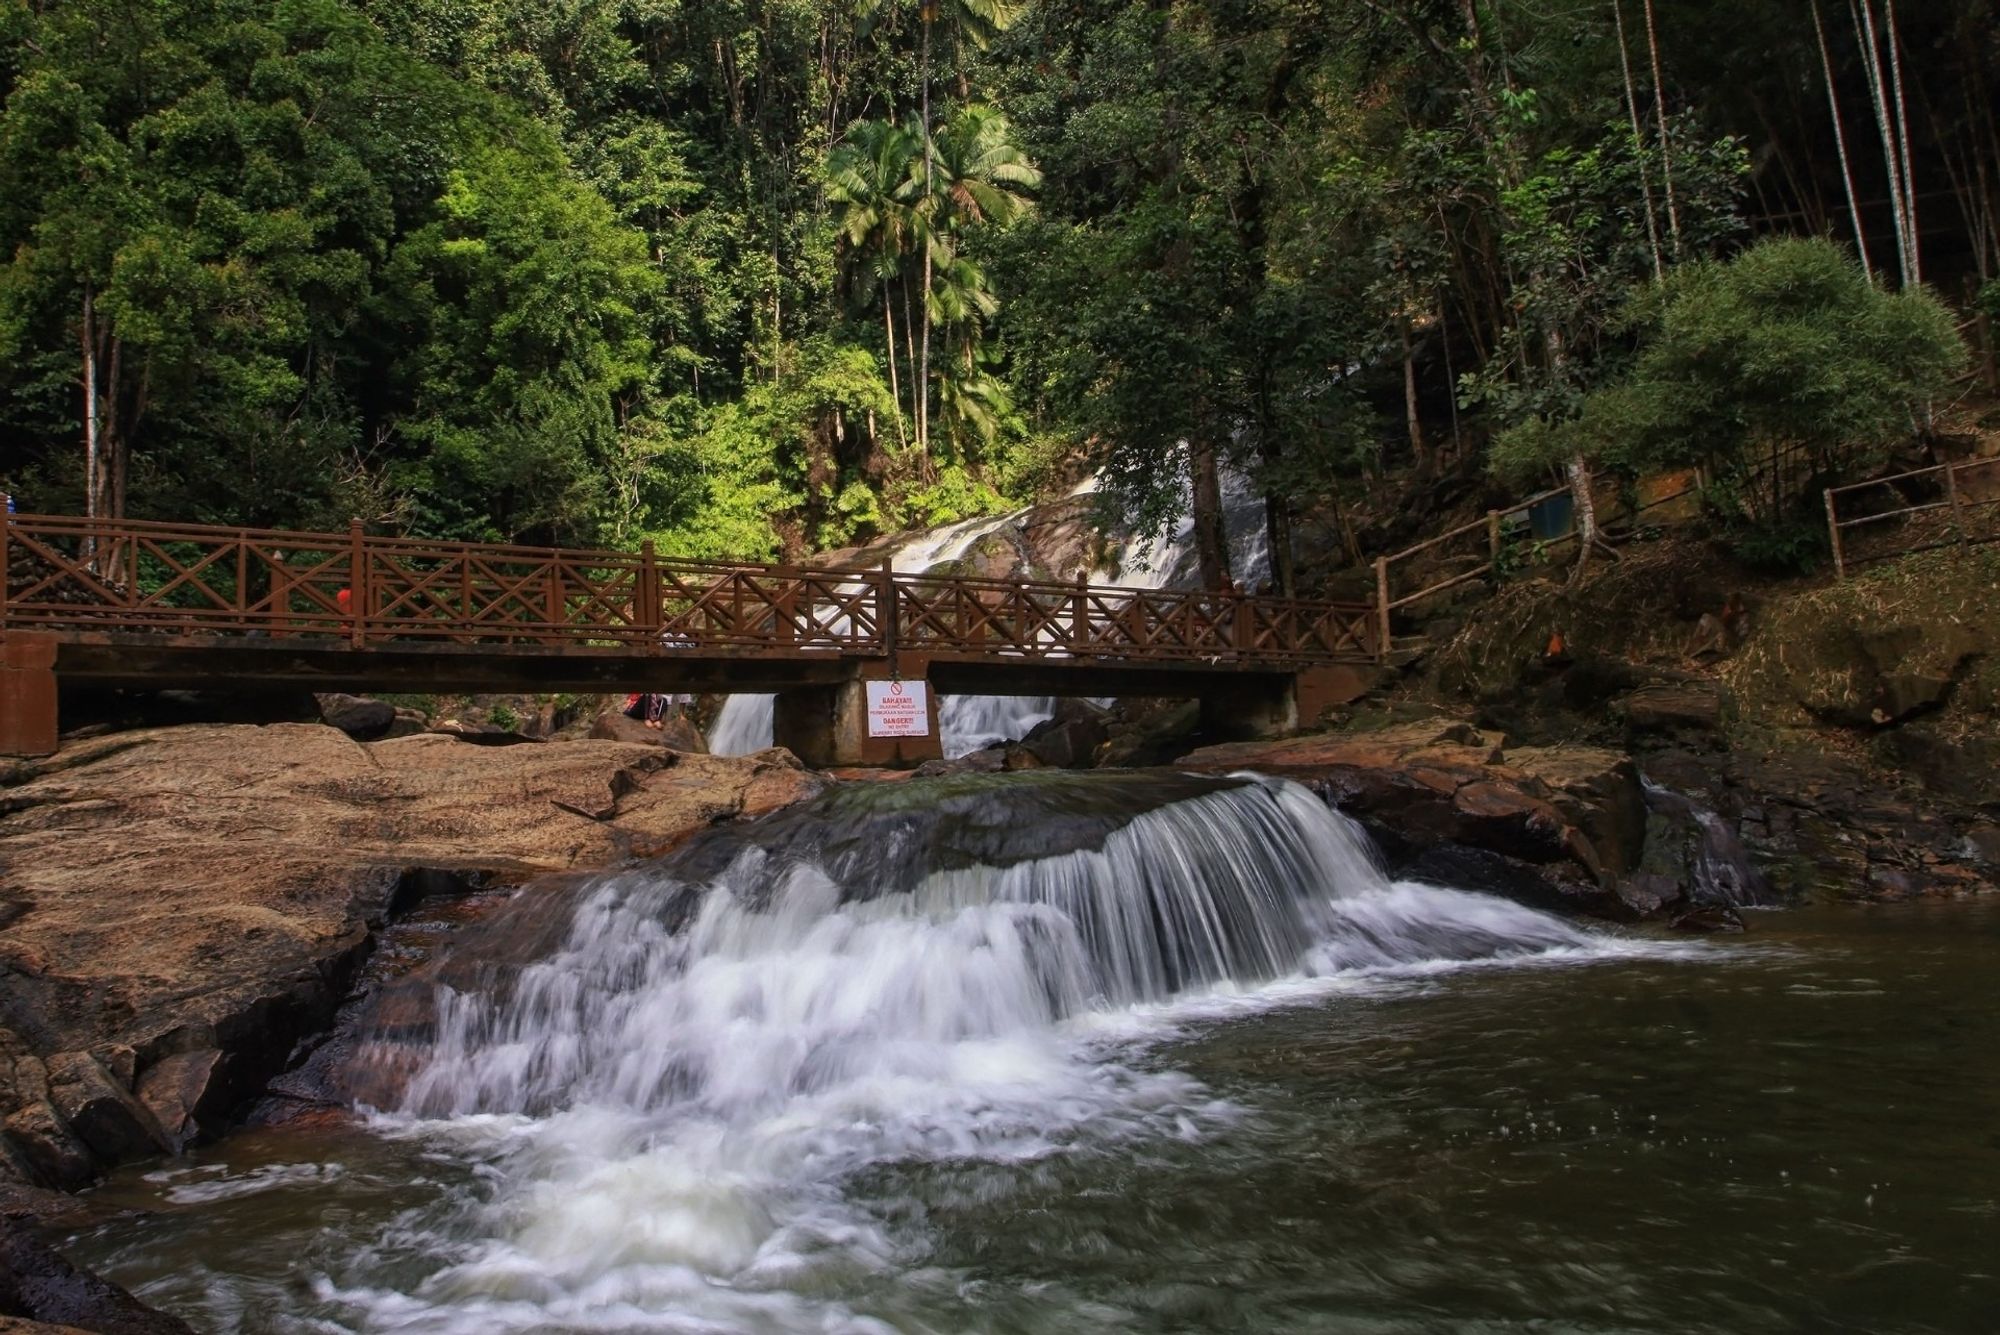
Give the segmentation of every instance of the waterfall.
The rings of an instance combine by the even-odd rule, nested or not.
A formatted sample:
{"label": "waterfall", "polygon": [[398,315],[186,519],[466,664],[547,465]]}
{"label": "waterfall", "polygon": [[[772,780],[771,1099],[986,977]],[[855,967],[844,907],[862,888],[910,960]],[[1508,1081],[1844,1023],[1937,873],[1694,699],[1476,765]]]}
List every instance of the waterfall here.
{"label": "waterfall", "polygon": [[735,694],[727,697],[709,731],[707,742],[711,754],[730,756],[748,755],[773,745],[775,696],[768,694]]}
{"label": "waterfall", "polygon": [[[460,987],[439,986],[435,1027],[413,1030],[401,1005],[383,1015],[384,1041],[424,1040],[399,1111],[375,1116],[378,1131],[424,1142],[426,1155],[478,1164],[473,1187],[396,1218],[382,1253],[429,1258],[419,1273],[365,1266],[320,1292],[361,1328],[456,1332],[579,1329],[871,1331],[891,1328],[845,1304],[859,1278],[932,1275],[920,1180],[930,1173],[1032,1171],[1051,1158],[1217,1134],[1242,1113],[1144,1051],[1204,1017],[1476,965],[1603,958],[1647,947],[1484,896],[1387,881],[1358,826],[1289,782],[1142,773],[1037,773],[845,786],[756,823],[711,828],[668,858],[581,886],[566,930],[536,958],[509,963],[494,942],[535,937],[502,924],[457,942]],[[544,924],[550,899],[523,894],[509,906]]]}

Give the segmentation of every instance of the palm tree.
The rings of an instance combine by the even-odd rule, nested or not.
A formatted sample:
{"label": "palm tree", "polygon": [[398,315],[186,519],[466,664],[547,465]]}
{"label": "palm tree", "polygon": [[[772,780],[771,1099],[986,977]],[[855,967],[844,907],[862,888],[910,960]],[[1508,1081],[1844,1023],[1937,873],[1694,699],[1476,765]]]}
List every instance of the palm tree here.
{"label": "palm tree", "polygon": [[954,309],[977,317],[977,324],[954,319],[969,336],[968,353],[985,319],[998,307],[979,269],[956,254],[955,237],[975,225],[1007,226],[1032,212],[1034,205],[1029,193],[1040,185],[1042,176],[1015,139],[1010,124],[997,109],[981,104],[962,105],[927,141],[924,193],[915,213],[923,241],[925,307],[920,374],[923,386],[919,441],[927,450],[930,329],[934,313],[943,313],[938,290],[941,286]]}
{"label": "palm tree", "polygon": [[911,129],[872,119],[852,126],[845,141],[829,153],[827,163],[828,193],[837,210],[836,219],[843,242],[862,261],[857,270],[859,295],[865,300],[875,289],[881,290],[885,345],[892,395],[898,405],[897,433],[902,441],[901,398],[895,342],[892,289],[903,274],[904,259],[921,235],[916,209],[920,179],[917,173],[918,139]]}
{"label": "palm tree", "polygon": [[981,103],[960,107],[932,138],[933,184],[930,195],[952,231],[977,222],[1004,227],[1030,214],[1034,207],[1030,192],[1041,185],[1042,175],[1015,139],[1011,125],[997,109]]}

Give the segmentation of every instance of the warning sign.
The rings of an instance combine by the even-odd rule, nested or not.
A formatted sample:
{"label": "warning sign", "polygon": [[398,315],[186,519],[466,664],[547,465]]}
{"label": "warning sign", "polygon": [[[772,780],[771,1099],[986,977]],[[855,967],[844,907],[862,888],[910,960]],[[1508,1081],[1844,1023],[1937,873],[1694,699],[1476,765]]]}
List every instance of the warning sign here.
{"label": "warning sign", "polygon": [[867,729],[870,738],[925,737],[930,736],[928,685],[924,681],[866,681]]}

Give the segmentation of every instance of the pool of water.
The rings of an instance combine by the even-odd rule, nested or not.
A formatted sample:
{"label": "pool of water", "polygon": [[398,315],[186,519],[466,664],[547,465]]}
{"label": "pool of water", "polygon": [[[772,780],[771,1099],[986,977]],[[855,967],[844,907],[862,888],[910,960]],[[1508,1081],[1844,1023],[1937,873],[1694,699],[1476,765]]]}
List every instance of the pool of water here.
{"label": "pool of water", "polygon": [[1410,1332],[2000,1332],[2000,902],[1956,905],[1760,913],[1747,936],[1702,944],[1610,941],[1613,948],[1335,974],[1097,1013],[1064,1022],[1064,1060],[1087,1074],[1040,1085],[1028,1122],[970,1075],[964,1102],[913,1108],[908,1152],[855,1155],[831,1149],[859,1132],[828,1120],[799,1151],[827,1199],[779,1228],[723,1178],[752,1161],[696,1156],[689,1132],[524,1180],[522,1158],[551,1155],[532,1119],[487,1114],[247,1133],[181,1162],[140,1166],[100,1190],[100,1201],[132,1212],[72,1240],[75,1257],[207,1331],[1317,1331],[1375,1335]]}

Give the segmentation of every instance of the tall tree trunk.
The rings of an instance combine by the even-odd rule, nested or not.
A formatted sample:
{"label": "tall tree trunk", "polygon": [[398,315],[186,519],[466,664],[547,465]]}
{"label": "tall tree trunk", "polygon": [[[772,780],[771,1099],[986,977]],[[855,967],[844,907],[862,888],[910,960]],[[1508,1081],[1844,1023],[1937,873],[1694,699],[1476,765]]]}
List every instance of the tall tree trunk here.
{"label": "tall tree trunk", "polygon": [[1581,580],[1593,551],[1599,540],[1594,498],[1594,480],[1589,461],[1579,453],[1569,460],[1566,467],[1567,478],[1575,507],[1575,522],[1578,538],[1579,554],[1572,575],[1572,581]]}
{"label": "tall tree trunk", "polygon": [[1266,523],[1273,583],[1279,597],[1292,598],[1297,596],[1296,560],[1292,538],[1292,513],[1289,499],[1280,495],[1266,495]]}
{"label": "tall tree trunk", "polygon": [[1422,429],[1414,349],[1409,319],[1406,313],[1399,322],[1402,350],[1406,429],[1415,465],[1421,470],[1427,469],[1430,463]]}
{"label": "tall tree trunk", "polygon": [[1656,117],[1662,154],[1662,169],[1667,212],[1674,255],[1677,261],[1684,258],[1681,228],[1673,176],[1672,154],[1661,56],[1657,33],[1654,0],[1643,0],[1656,102]]}
{"label": "tall tree trunk", "polygon": [[[1267,482],[1265,498],[1266,525],[1270,567],[1276,590],[1284,597],[1297,597],[1296,561],[1292,538],[1292,512],[1289,498]],[[1260,432],[1260,449],[1267,471],[1274,471],[1282,458],[1282,445],[1278,434],[1267,429]]]}
{"label": "tall tree trunk", "polygon": [[87,518],[95,518],[99,515],[100,483],[99,398],[96,324],[93,289],[86,284],[82,301],[82,317],[80,333],[83,377],[83,410],[86,458],[84,511]]}
{"label": "tall tree trunk", "polygon": [[1890,55],[1890,70],[1894,93],[1896,133],[1903,182],[1904,212],[1910,255],[1910,283],[1922,283],[1921,235],[1918,223],[1918,195],[1915,180],[1902,63],[1901,44],[1896,17],[1895,0],[1885,0],[1885,33]]}
{"label": "tall tree trunk", "polygon": [[1817,0],[1812,0],[1811,10],[1821,55],[1832,121],[1845,189],[1859,255],[1864,271],[1872,281],[1873,271],[1866,240],[1866,231],[1860,210],[1839,101],[1834,68]]}
{"label": "tall tree trunk", "polygon": [[[917,361],[915,338],[916,320],[911,308],[908,275],[899,275],[899,284],[904,312],[903,334],[907,364],[914,380]],[[917,418],[915,398],[917,387],[913,382],[912,389],[911,420],[914,426]]]}
{"label": "tall tree trunk", "polygon": [[1192,527],[1200,577],[1205,588],[1219,592],[1231,588],[1231,574],[1226,530],[1223,513],[1218,458],[1212,445],[1190,441],[1190,463],[1192,487]]}
{"label": "tall tree trunk", "polygon": [[883,306],[885,326],[885,348],[892,391],[892,400],[896,405],[896,428],[899,449],[906,444],[903,422],[897,364],[891,295],[889,285],[885,282],[883,286]]}
{"label": "tall tree trunk", "polygon": [[109,354],[105,378],[104,408],[99,428],[103,494],[99,511],[113,519],[123,518],[123,487],[126,429],[120,409],[122,378],[122,340],[113,335],[108,338]]}
{"label": "tall tree trunk", "polygon": [[1851,3],[1851,11],[1862,42],[1862,57],[1885,159],[1888,185],[1902,283],[1906,288],[1913,283],[1914,264],[1907,212],[1903,195],[1904,187],[1886,79],[1871,0],[1860,0],[1858,5]]}
{"label": "tall tree trunk", "polygon": [[1621,0],[1612,0],[1621,61],[1626,103],[1633,135],[1633,145],[1639,169],[1650,254],[1657,282],[1664,280],[1664,262],[1650,174],[1644,159],[1644,136],[1636,99],[1636,90],[1630,58]]}

